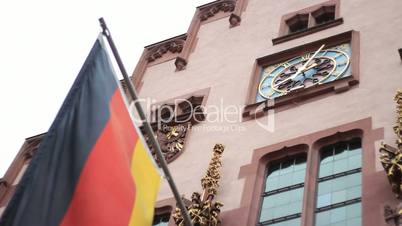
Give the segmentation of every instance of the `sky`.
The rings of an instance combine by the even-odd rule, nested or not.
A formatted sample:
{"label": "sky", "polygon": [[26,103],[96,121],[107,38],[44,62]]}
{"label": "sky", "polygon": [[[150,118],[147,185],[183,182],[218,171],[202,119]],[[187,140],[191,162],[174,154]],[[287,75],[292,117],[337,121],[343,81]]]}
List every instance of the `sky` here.
{"label": "sky", "polygon": [[0,143],[0,178],[3,176],[25,140],[27,138],[47,131],[53,120],[101,29],[97,18],[104,17],[126,68],[127,72],[131,75],[145,46],[178,35],[186,33],[197,6],[207,3],[213,0],[133,0],[129,1],[119,0],[87,0],[83,1],[75,0],[62,1],[58,0],[14,0],[0,2]]}

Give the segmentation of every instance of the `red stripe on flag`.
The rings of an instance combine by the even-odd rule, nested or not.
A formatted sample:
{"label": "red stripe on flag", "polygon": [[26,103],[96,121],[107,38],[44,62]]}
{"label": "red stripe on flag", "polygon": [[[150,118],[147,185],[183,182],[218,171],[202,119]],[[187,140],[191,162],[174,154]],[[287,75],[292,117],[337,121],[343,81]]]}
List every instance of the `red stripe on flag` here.
{"label": "red stripe on flag", "polygon": [[60,225],[65,226],[112,226],[128,225],[134,204],[136,190],[134,181],[130,172],[130,165],[136,141],[138,137],[124,103],[119,90],[116,90],[111,100],[110,107],[110,118],[92,150],[82,171],[73,196],[68,209]]}

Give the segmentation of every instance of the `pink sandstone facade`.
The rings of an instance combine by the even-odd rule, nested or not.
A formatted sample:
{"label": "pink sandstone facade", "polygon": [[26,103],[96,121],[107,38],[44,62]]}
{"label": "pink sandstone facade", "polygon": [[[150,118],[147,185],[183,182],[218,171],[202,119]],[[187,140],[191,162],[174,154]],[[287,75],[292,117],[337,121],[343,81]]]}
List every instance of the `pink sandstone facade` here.
{"label": "pink sandstone facade", "polygon": [[[159,103],[169,103],[179,97],[203,96],[206,119],[195,125],[188,131],[183,152],[168,165],[180,192],[188,199],[194,191],[201,191],[200,181],[208,166],[214,145],[218,143],[225,145],[222,162],[220,185],[216,199],[224,203],[221,215],[222,226],[245,226],[258,224],[266,166],[270,161],[301,152],[307,155],[305,186],[302,205],[301,226],[314,226],[319,158],[319,151],[324,146],[354,138],[361,138],[362,156],[361,226],[388,226],[383,215],[385,205],[396,206],[399,202],[395,197],[379,160],[380,142],[394,144],[396,137],[392,129],[395,123],[395,105],[393,99],[397,90],[402,88],[401,59],[397,50],[402,47],[402,2],[394,0],[387,1],[341,0],[330,1],[316,0],[295,0],[277,1],[255,0],[238,0],[234,1],[217,1],[198,8],[187,34],[146,47],[133,75],[133,82],[142,98],[149,98]],[[353,67],[354,82],[347,84],[337,83],[326,91],[298,97],[299,93],[289,94],[293,97],[282,105],[260,112],[254,109],[247,117],[244,113],[253,102],[260,76],[254,76],[260,66],[258,59],[296,48],[314,52],[320,46],[308,44],[348,32],[354,44],[351,60]],[[300,12],[314,11],[325,5],[334,5],[336,9],[335,18],[339,21],[330,26],[317,29],[309,25],[308,32],[297,37],[290,36],[273,45],[274,40],[287,35],[285,21]],[[157,213],[174,209],[175,200],[165,180],[158,195]],[[210,111],[209,106],[219,106],[220,110],[233,106],[240,110],[228,116],[228,120],[220,120]],[[12,183],[23,163],[16,160],[6,175],[3,184]],[[7,189],[0,184],[0,207],[6,204]],[[211,12],[211,7],[223,2],[228,3]],[[269,122],[269,129],[260,126],[260,122]],[[162,45],[169,46],[167,51],[159,50]],[[171,217],[169,225],[175,225]]]}
{"label": "pink sandstone facade", "polygon": [[[307,144],[309,156],[314,156],[316,142],[322,138],[349,131],[358,130],[362,132],[363,152],[363,188],[362,192],[363,214],[363,225],[386,225],[383,215],[384,204],[393,204],[397,202],[391,192],[386,176],[378,159],[378,151],[381,141],[392,144],[396,138],[392,129],[395,119],[393,96],[402,83],[402,79],[400,75],[401,63],[397,50],[401,44],[400,38],[402,34],[398,24],[402,22],[402,2],[392,1],[385,4],[378,1],[340,1],[339,12],[344,21],[343,24],[273,46],[271,40],[277,37],[281,18],[285,14],[318,4],[324,1],[271,1],[249,0],[241,15],[241,24],[231,28],[227,17],[203,22],[196,35],[197,40],[188,59],[188,64],[184,70],[178,71],[174,64],[174,59],[147,67],[144,74],[140,90],[141,97],[150,97],[162,102],[180,96],[189,95],[198,90],[209,88],[206,105],[221,105],[221,99],[224,106],[234,105],[243,106],[247,104],[248,90],[256,59],[268,55],[351,30],[357,31],[360,35],[359,84],[344,92],[328,94],[307,100],[296,101],[283,109],[275,110],[274,119],[274,132],[268,132],[259,126],[254,119],[233,124],[226,122],[204,122],[194,127],[188,138],[186,148],[182,155],[169,165],[180,191],[188,197],[195,191],[201,190],[199,181],[208,165],[211,149],[215,143],[223,143],[226,147],[223,159],[221,186],[217,198],[224,203],[222,218],[223,225],[254,225],[257,215],[251,213],[253,208],[259,208],[259,201],[252,202],[249,197],[254,195],[254,187],[258,171],[258,160],[263,154],[280,150],[287,146]],[[235,125],[243,130],[226,132],[205,130],[194,130],[197,126],[206,128],[216,126],[229,127]],[[171,199],[172,195],[166,183],[163,183],[158,200]],[[312,217],[304,216],[305,225],[312,225]],[[314,206],[313,200],[304,207]]]}

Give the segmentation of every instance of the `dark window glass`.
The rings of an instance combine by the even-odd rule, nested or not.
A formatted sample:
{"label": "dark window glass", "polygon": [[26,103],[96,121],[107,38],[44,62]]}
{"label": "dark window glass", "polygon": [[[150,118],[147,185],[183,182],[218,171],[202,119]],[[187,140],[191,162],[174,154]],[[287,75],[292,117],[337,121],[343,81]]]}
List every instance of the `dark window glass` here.
{"label": "dark window glass", "polygon": [[289,33],[293,33],[305,30],[308,28],[308,22],[309,14],[298,14],[291,18],[286,21],[287,26],[288,24],[289,29]]}
{"label": "dark window glass", "polygon": [[167,226],[169,221],[170,215],[171,214],[163,214],[159,215],[155,215],[152,226]]}
{"label": "dark window glass", "polygon": [[261,208],[260,217],[259,222],[260,220],[261,225],[286,226],[295,226],[300,225],[300,219],[302,207],[304,188],[304,183],[306,167],[306,155],[296,155],[298,156],[289,157],[280,161],[269,164],[267,171],[267,174]]}
{"label": "dark window glass", "polygon": [[320,153],[321,157],[319,172],[317,197],[316,208],[316,222],[315,226],[361,226],[361,166],[361,162],[362,156],[360,139],[355,139],[348,142],[340,142],[336,144],[322,148]]}
{"label": "dark window glass", "polygon": [[313,12],[312,11],[312,16],[313,16],[317,25],[326,23],[335,19],[335,6],[324,6],[319,9]]}
{"label": "dark window glass", "polygon": [[315,226],[358,226],[362,225],[361,220],[361,202],[341,207],[322,212],[317,213]]}

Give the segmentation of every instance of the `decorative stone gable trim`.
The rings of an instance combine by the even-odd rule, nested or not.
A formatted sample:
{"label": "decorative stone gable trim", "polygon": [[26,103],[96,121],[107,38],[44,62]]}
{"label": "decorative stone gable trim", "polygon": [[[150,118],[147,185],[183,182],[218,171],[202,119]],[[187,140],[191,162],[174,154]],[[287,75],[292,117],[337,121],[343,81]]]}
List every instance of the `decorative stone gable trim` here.
{"label": "decorative stone gable trim", "polygon": [[166,53],[171,52],[169,53],[177,54],[181,52],[183,48],[183,46],[187,37],[188,36],[184,34],[167,40],[160,43],[155,44],[146,48],[148,53],[147,54],[146,61],[147,59],[148,63],[153,62],[158,59],[163,57]]}
{"label": "decorative stone gable trim", "polygon": [[200,8],[200,20],[203,21],[207,20],[212,17],[214,17],[217,13],[221,11],[224,12],[230,12],[234,11],[236,4],[236,0],[224,0],[222,1],[216,1],[203,6],[205,6],[206,7],[200,6],[203,8]]}
{"label": "decorative stone gable trim", "polygon": [[176,58],[174,63],[177,71],[180,71],[185,69],[188,63],[189,56],[194,49],[196,44],[197,36],[200,26],[206,23],[229,16],[230,28],[239,25],[241,20],[241,14],[245,9],[248,0],[218,0],[198,7],[197,8],[186,34],[181,35],[170,39],[147,46],[146,46],[140,59],[132,75],[134,87],[138,90],[141,88],[144,75],[147,67]]}

